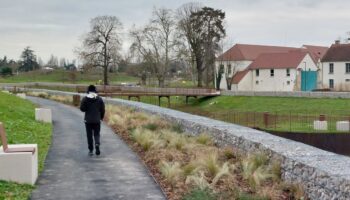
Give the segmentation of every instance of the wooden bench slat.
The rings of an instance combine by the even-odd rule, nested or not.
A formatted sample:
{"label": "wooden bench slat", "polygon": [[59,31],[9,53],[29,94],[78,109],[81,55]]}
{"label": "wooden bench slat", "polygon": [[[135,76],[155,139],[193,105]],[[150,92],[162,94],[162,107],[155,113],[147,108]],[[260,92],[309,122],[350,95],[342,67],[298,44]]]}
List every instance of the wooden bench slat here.
{"label": "wooden bench slat", "polygon": [[10,147],[8,146],[6,134],[4,126],[2,122],[0,122],[0,136],[3,148],[3,151],[6,153],[10,153],[27,152],[31,152],[33,155],[35,152],[35,148],[27,147]]}

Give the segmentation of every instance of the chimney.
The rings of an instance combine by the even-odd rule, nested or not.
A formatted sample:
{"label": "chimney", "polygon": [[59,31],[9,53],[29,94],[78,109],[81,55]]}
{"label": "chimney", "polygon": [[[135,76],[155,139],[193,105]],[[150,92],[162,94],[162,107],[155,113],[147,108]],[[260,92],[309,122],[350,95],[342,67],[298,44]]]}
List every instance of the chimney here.
{"label": "chimney", "polygon": [[340,44],[340,40],[335,40],[335,44],[337,45]]}

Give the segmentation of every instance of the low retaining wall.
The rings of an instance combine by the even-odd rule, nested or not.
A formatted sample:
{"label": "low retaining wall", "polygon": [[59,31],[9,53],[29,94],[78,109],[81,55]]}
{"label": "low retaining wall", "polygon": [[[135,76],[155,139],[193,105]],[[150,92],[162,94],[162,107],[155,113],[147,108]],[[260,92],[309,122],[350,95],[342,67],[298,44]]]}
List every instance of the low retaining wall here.
{"label": "low retaining wall", "polygon": [[[263,151],[275,159],[279,159],[281,162],[283,180],[302,184],[311,199],[320,200],[336,199],[341,200],[350,199],[350,158],[348,157],[324,151],[308,145],[279,137],[273,135],[268,133],[237,125],[207,118],[169,109],[147,104],[119,99],[104,98],[106,103],[111,104],[130,107],[150,114],[155,114],[168,120],[180,124],[189,134],[197,135],[203,132],[209,132],[219,146],[232,146],[244,152],[250,152]],[[52,90],[25,89],[31,91],[42,91],[50,94],[63,95],[72,95],[78,93],[51,91]]]}
{"label": "low retaining wall", "polygon": [[293,97],[312,98],[350,98],[350,92],[309,92],[295,91],[291,92],[273,91],[235,91],[223,90],[222,92],[221,90],[221,95],[226,96],[261,96],[282,97]]}

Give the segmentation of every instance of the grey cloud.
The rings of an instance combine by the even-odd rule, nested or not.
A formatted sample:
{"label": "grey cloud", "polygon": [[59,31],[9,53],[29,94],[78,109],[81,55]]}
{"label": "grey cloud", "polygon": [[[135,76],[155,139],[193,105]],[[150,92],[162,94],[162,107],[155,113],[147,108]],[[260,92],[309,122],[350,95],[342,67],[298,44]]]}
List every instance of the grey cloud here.
{"label": "grey cloud", "polygon": [[[175,9],[190,1],[182,0],[105,0],[1,0],[0,15],[0,57],[6,55],[17,60],[24,46],[31,45],[42,58],[47,59],[52,53],[60,57],[74,58],[73,48],[78,45],[80,36],[88,31],[90,18],[100,15],[116,15],[124,25],[125,50],[128,42],[127,33],[132,24],[142,25],[148,21],[154,6]],[[226,12],[227,34],[229,38],[234,38],[234,42],[247,43],[299,46],[305,43],[319,45],[330,45],[332,41],[350,29],[349,18],[347,9],[350,5],[350,1],[345,0],[239,0],[199,0],[205,5],[220,9]]]}

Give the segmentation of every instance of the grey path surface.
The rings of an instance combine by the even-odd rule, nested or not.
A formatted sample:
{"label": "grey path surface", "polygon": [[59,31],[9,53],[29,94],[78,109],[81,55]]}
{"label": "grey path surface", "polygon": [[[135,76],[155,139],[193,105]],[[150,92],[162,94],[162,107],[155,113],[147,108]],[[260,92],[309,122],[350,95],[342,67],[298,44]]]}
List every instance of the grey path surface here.
{"label": "grey path surface", "polygon": [[37,187],[32,194],[31,199],[35,200],[40,199],[48,200],[53,199],[57,200],[62,199],[66,200],[70,199],[79,200],[102,200],[117,199],[134,200],[153,199],[151,200],[165,199],[159,187],[154,181],[138,158],[118,136],[114,134],[112,130],[103,124],[101,130],[101,156],[97,156],[89,157],[82,113],[78,109],[65,105],[51,101],[32,97],[28,97],[29,100],[44,107],[52,109],[53,117],[53,141],[46,160],[45,167],[37,182]]}

